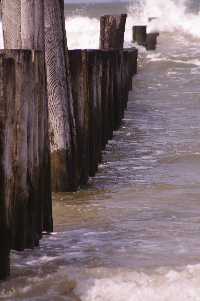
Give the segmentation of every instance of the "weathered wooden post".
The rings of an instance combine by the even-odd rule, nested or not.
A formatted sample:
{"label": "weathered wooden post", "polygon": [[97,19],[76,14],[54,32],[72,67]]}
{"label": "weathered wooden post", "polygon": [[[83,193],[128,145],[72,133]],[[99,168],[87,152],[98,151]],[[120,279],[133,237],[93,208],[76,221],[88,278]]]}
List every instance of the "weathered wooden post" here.
{"label": "weathered wooden post", "polygon": [[8,49],[20,49],[22,45],[21,44],[21,4],[20,0],[3,0],[1,1],[2,7],[2,23],[3,29],[4,43],[4,47]]}
{"label": "weathered wooden post", "polygon": [[118,49],[123,49],[125,28],[127,15],[126,14],[122,14],[120,15],[106,15],[101,17],[100,22],[100,49],[112,49],[110,48]]}
{"label": "weathered wooden post", "polygon": [[[2,0],[4,44],[5,48],[18,49],[18,50],[5,50],[0,52],[3,62],[7,61],[12,62],[13,69],[10,67],[9,71],[3,69],[6,82],[2,81],[3,88],[1,105],[5,124],[5,132],[7,136],[4,139],[3,150],[4,162],[6,157],[7,165],[2,165],[0,173],[4,175],[1,190],[5,192],[2,196],[1,202],[7,205],[1,207],[0,211],[6,208],[7,223],[6,228],[9,233],[9,248],[20,250],[38,245],[40,239],[43,231],[51,232],[53,228],[52,217],[52,201],[51,196],[49,144],[48,133],[48,107],[46,91],[46,83],[44,53],[44,9],[42,0],[34,0],[30,1],[20,0]],[[20,50],[23,47],[31,50]],[[38,49],[42,51],[33,50]]]}
{"label": "weathered wooden post", "polygon": [[[76,156],[77,152],[75,119],[73,109],[73,102],[71,88],[71,82],[69,70],[69,62],[67,50],[64,13],[64,0],[9,0],[3,0],[3,8],[4,14],[3,18],[4,38],[6,48],[17,48],[40,49],[44,50],[45,43],[45,50],[47,81],[49,118],[50,131],[52,178],[52,186],[54,191],[64,191],[75,190],[77,187],[77,175]],[[45,34],[44,31],[44,24],[45,26]]]}
{"label": "weathered wooden post", "polygon": [[69,61],[66,40],[65,23],[63,10],[64,4],[63,0],[44,0],[45,14],[45,53],[46,61],[47,79],[48,97],[49,109],[50,131],[51,154],[52,172],[52,181],[53,191],[58,192],[76,190],[78,185],[77,178],[77,167],[76,163],[77,149],[76,140],[77,142],[75,122],[73,107],[73,102],[71,90],[71,81],[69,69]]}
{"label": "weathered wooden post", "polygon": [[23,48],[28,49],[44,50],[44,4],[43,0],[2,0],[2,9],[3,13],[2,18],[3,25],[4,45],[6,49],[19,49]]}
{"label": "weathered wooden post", "polygon": [[112,94],[111,87],[112,89],[111,82],[110,73],[111,69],[110,54],[110,50],[106,50],[102,51],[102,76],[101,81],[102,89],[101,87],[102,93],[102,148],[104,149],[108,141],[112,136],[112,131],[110,127],[112,118],[111,119],[110,112],[110,102],[112,101],[110,98],[111,92]]}
{"label": "weathered wooden post", "polygon": [[[43,231],[52,231],[51,194],[50,186],[50,182],[43,180],[44,176],[50,172],[49,165],[44,163],[44,157],[48,155],[48,138],[46,142],[44,137],[48,137],[48,130],[44,128],[44,124],[47,123],[48,116],[46,108],[47,106],[44,61],[44,57],[41,52],[25,50],[1,50],[0,57],[2,62],[0,76],[1,89],[0,116],[1,137],[0,170],[1,177],[0,184],[1,195],[0,200],[0,218],[2,226],[0,233],[3,237],[2,247],[0,253],[11,249],[22,250],[36,246],[42,236]],[[3,231],[7,233],[4,237]]]}
{"label": "weathered wooden post", "polygon": [[157,39],[159,35],[159,33],[149,33],[147,34],[146,43],[146,49],[149,50],[155,50],[157,45]]}
{"label": "weathered wooden post", "polygon": [[146,44],[147,27],[143,25],[135,25],[137,26],[133,26],[133,42],[136,42],[138,45],[145,46]]}
{"label": "weathered wooden post", "polygon": [[7,127],[6,126],[6,107],[7,105],[4,91],[10,90],[10,86],[11,84],[9,78],[14,76],[14,62],[11,60],[4,60],[2,55],[0,55],[0,187],[1,191],[0,196],[0,238],[1,242],[0,253],[0,280],[1,280],[8,276],[10,271],[10,262],[9,257],[11,241],[10,236],[10,201],[6,197],[7,192],[6,191],[6,185],[7,181],[6,170],[5,166],[10,165],[10,162],[6,162],[6,154],[5,143]]}
{"label": "weathered wooden post", "polygon": [[124,53],[127,53],[127,69],[128,83],[129,81],[128,88],[130,90],[132,90],[132,78],[137,72],[137,64],[138,52],[137,48],[126,48],[125,50],[124,48]]}
{"label": "weathered wooden post", "polygon": [[90,127],[89,131],[90,135],[89,140],[90,165],[90,176],[94,176],[98,168],[98,164],[100,160],[101,156],[102,145],[101,140],[102,124],[101,117],[102,119],[101,106],[101,83],[100,79],[101,75],[100,64],[100,51],[96,50],[87,50],[88,60],[88,88],[90,103],[89,109],[90,119],[89,125]]}
{"label": "weathered wooden post", "polygon": [[78,183],[81,185],[85,185],[88,181],[90,170],[89,172],[90,160],[89,150],[90,126],[90,118],[91,120],[90,111],[90,96],[89,92],[88,71],[88,55],[87,50],[70,50],[69,53],[69,57],[72,82],[72,91],[74,104],[74,108],[76,123],[77,132],[78,150],[77,158],[78,172]]}

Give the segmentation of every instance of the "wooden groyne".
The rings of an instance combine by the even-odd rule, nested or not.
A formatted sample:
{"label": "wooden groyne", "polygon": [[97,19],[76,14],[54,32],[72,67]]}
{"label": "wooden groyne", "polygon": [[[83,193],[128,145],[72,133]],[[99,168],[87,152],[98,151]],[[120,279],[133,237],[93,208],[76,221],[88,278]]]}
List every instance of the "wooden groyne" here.
{"label": "wooden groyne", "polygon": [[78,184],[82,185],[87,183],[89,176],[94,176],[98,168],[98,165],[101,160],[101,153],[107,144],[108,140],[112,139],[114,130],[118,129],[121,123],[128,100],[128,93],[132,88],[132,77],[137,71],[137,50],[135,49],[114,50],[116,49],[106,50],[73,50],[69,51],[69,57],[72,82],[72,88],[76,121],[76,125],[78,141]]}
{"label": "wooden groyne", "polygon": [[110,48],[117,49],[123,49],[125,28],[127,16],[126,14],[122,14],[120,15],[106,15],[101,17],[100,20],[100,49],[112,49]]}
{"label": "wooden groyne", "polygon": [[48,139],[48,118],[47,105],[44,61],[42,53],[34,51],[24,50],[2,50],[0,53],[0,88],[1,90],[0,99],[0,188],[1,192],[0,197],[0,237],[1,241],[0,256],[0,278],[3,278],[9,274],[9,253],[11,248],[20,251],[26,248],[32,248],[38,245],[43,231],[52,232],[52,218],[51,197],[50,174],[49,146]]}
{"label": "wooden groyne", "polygon": [[[0,116],[0,235],[1,242],[0,255],[0,279],[4,279],[9,273],[9,254],[11,249],[22,251],[27,248],[32,248],[38,245],[44,231],[49,233],[53,231],[51,190],[56,192],[75,191],[81,186],[87,184],[89,178],[95,175],[104,150],[108,141],[113,138],[113,132],[120,127],[127,105],[129,92],[132,88],[132,78],[137,71],[137,57],[138,53],[136,49],[123,49],[124,36],[126,15],[116,16],[106,16],[106,22],[102,22],[101,41],[106,41],[105,45],[101,44],[101,49],[89,50],[68,50],[64,25],[64,2],[60,0],[30,0],[3,0],[4,45],[13,49],[0,51],[0,87],[1,91]],[[22,47],[29,49],[25,51]]]}

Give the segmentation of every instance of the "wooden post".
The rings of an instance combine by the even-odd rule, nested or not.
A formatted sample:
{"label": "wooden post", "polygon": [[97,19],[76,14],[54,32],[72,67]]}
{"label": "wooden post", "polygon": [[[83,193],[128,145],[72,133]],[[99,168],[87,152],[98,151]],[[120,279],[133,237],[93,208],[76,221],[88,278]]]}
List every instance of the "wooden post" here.
{"label": "wooden post", "polygon": [[[14,62],[11,60],[5,60],[1,54],[0,56],[0,187],[1,191],[0,196],[0,238],[1,242],[0,253],[0,280],[1,280],[8,276],[10,271],[10,266],[9,257],[11,241],[10,238],[10,219],[11,209],[9,195],[7,195],[6,187],[8,179],[7,174],[10,170],[4,167],[10,167],[10,162],[8,162],[9,155],[5,146],[7,128],[6,124],[7,116],[6,117],[7,99],[12,97],[12,92],[7,95],[7,91],[11,92],[11,82],[10,78],[14,77]],[[10,174],[10,180],[12,181],[12,174]],[[6,97],[4,97],[6,93]],[[13,183],[11,182],[10,185]]]}
{"label": "wooden post", "polygon": [[159,35],[159,33],[149,33],[147,34],[146,43],[146,49],[149,50],[155,50],[157,45],[157,39]]}
{"label": "wooden post", "polygon": [[[52,187],[54,191],[67,191],[76,190],[77,186],[77,172],[76,159],[77,149],[75,119],[74,117],[70,75],[69,70],[69,62],[67,49],[64,14],[64,0],[14,0],[3,0],[3,15],[4,39],[6,48],[20,48],[37,49],[44,50],[45,44],[45,51],[47,80],[49,121],[50,129],[52,180]],[[45,25],[45,33],[44,30],[44,23]]]}
{"label": "wooden post", "polygon": [[90,157],[89,154],[89,142],[90,132],[89,134],[90,126],[90,101],[88,76],[88,55],[87,50],[70,50],[69,55],[70,66],[72,81],[72,91],[74,103],[74,109],[75,113],[77,134],[78,148],[77,163],[78,161],[78,182],[81,186],[87,184],[89,176]]}
{"label": "wooden post", "polygon": [[2,0],[2,21],[3,31],[4,43],[4,47],[8,49],[19,49],[22,47],[21,38],[21,1],[19,0]]}
{"label": "wooden post", "polygon": [[21,44],[22,48],[27,49],[33,49],[40,50],[44,51],[44,0],[21,0]]}
{"label": "wooden post", "polygon": [[47,79],[48,97],[49,109],[50,131],[51,152],[52,174],[52,181],[53,191],[58,192],[76,190],[78,185],[77,180],[76,151],[76,140],[75,121],[73,109],[73,103],[71,89],[71,79],[69,75],[68,53],[66,49],[66,34],[64,28],[64,15],[62,10],[63,6],[63,0],[44,0],[45,12],[45,51],[46,61]]}
{"label": "wooden post", "polygon": [[125,28],[127,15],[126,14],[122,14],[120,15],[106,15],[101,17],[100,22],[100,49],[112,49],[110,48],[118,49],[123,49]]}
{"label": "wooden post", "polygon": [[137,48],[126,48],[128,49],[124,49],[124,53],[127,53],[127,73],[128,79],[129,85],[128,83],[129,88],[127,89],[132,90],[132,78],[137,72],[137,64],[138,52]]}
{"label": "wooden post", "polygon": [[117,130],[121,124],[121,123],[123,116],[123,109],[124,111],[123,100],[122,81],[122,74],[123,70],[122,66],[123,62],[122,61],[122,57],[123,51],[121,50],[115,52],[115,60],[114,79],[114,91],[113,89],[114,96],[113,94],[114,100],[114,104],[115,102],[114,109],[114,118],[115,122],[114,125],[114,129]]}
{"label": "wooden post", "polygon": [[[44,126],[47,122],[48,116],[46,108],[47,106],[44,61],[42,52],[23,50],[2,50],[0,53],[1,62],[0,77],[1,90],[0,113],[1,140],[0,165],[0,173],[2,176],[0,182],[0,189],[2,192],[0,199],[0,218],[2,226],[0,234],[3,238],[2,246],[0,253],[10,249],[22,250],[38,245],[43,231],[52,231],[51,196],[50,183],[42,178],[49,173],[49,166],[44,159],[46,155],[48,159],[48,130]],[[47,141],[43,138],[47,136]]]}
{"label": "wooden post", "polygon": [[89,129],[90,137],[89,143],[90,163],[90,176],[94,176],[98,168],[98,164],[100,160],[101,156],[102,144],[101,138],[102,134],[102,124],[101,107],[102,109],[101,100],[101,83],[100,79],[101,75],[101,68],[100,64],[101,60],[100,53],[98,50],[87,50],[88,60],[88,87],[90,103],[90,108],[89,106],[90,114],[90,131]]}
{"label": "wooden post", "polygon": [[104,149],[108,141],[111,137],[112,136],[110,126],[110,121],[111,119],[109,114],[110,102],[110,54],[110,50],[104,50],[106,51],[102,51],[102,77],[101,81],[102,89],[102,145],[103,149]]}
{"label": "wooden post", "polygon": [[139,44],[137,45],[145,46],[146,44],[146,35],[147,35],[146,31],[147,27],[142,25],[136,25],[138,26],[133,26],[133,42],[135,42]]}

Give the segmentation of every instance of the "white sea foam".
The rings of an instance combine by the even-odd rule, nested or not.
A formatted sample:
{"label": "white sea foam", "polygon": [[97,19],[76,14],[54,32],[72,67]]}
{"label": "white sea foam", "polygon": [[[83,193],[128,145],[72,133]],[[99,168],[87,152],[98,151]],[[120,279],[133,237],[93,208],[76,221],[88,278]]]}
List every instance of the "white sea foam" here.
{"label": "white sea foam", "polygon": [[119,270],[107,271],[99,268],[96,279],[93,272],[90,278],[79,283],[78,286],[77,291],[83,301],[170,301],[200,301],[200,289],[199,285],[200,279],[200,265],[195,265],[193,266],[187,266],[181,270],[172,270],[165,268],[160,268],[156,271],[138,272]]}
{"label": "white sea foam", "polygon": [[98,19],[80,16],[73,16],[75,17],[67,18],[66,21],[66,29],[68,41],[68,45],[69,49],[81,48],[84,49],[94,49],[99,48],[99,40],[100,24]]}
{"label": "white sea foam", "polygon": [[175,30],[179,30],[187,34],[189,34],[197,38],[200,38],[200,14],[197,15],[187,12],[187,6],[185,0],[144,0],[139,2],[135,0],[130,1],[128,23],[131,24],[148,24],[148,17],[153,17],[158,18],[149,23],[148,30],[149,32],[156,31],[163,31],[174,32]]}
{"label": "white sea foam", "polygon": [[[180,31],[185,34],[188,34],[196,38],[200,38],[200,15],[195,15],[191,13],[187,13],[187,9],[185,4],[185,0],[145,0],[141,1],[135,0],[131,0],[129,5],[125,36],[125,47],[132,47],[132,26],[135,24],[148,24],[148,32],[157,31],[165,31],[169,32]],[[99,20],[95,18],[91,19],[87,17],[76,15],[66,20],[66,25],[69,49],[78,48],[99,48]],[[148,17],[157,17],[158,19],[154,20],[150,23],[148,23]]]}

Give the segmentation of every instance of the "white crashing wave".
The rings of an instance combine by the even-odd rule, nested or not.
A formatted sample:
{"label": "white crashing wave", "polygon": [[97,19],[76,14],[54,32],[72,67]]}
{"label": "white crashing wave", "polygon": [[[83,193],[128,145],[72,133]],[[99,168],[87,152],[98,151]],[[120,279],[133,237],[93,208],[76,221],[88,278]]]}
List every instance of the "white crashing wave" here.
{"label": "white crashing wave", "polygon": [[108,271],[100,269],[95,273],[99,276],[96,279],[94,271],[90,276],[91,278],[78,283],[77,293],[78,293],[83,301],[200,301],[200,265],[195,265],[193,266],[187,266],[181,270],[172,270],[165,268],[160,268],[152,273],[151,269],[146,272],[137,272],[121,270],[115,271]]}
{"label": "white crashing wave", "polygon": [[[157,30],[170,32],[179,31],[191,35],[196,38],[200,38],[200,15],[196,15],[186,12],[186,7],[185,0],[139,0],[129,0],[128,16],[125,35],[125,47],[132,47],[132,26],[135,24],[147,24],[149,17],[157,17],[157,19],[148,24],[148,29],[149,32]],[[68,40],[69,49],[78,48],[99,48],[99,20],[81,16],[74,16],[66,20],[66,25]]]}
{"label": "white crashing wave", "polygon": [[99,40],[100,24],[98,19],[80,16],[73,16],[75,17],[67,18],[66,21],[66,29],[69,49],[81,48],[84,49],[94,49],[99,48]]}
{"label": "white crashing wave", "polygon": [[129,16],[128,20],[129,28],[133,23],[148,24],[148,17],[155,17],[159,19],[152,21],[149,25],[149,31],[155,31],[153,30],[173,32],[176,31],[181,31],[184,33],[189,34],[196,38],[200,38],[200,14],[195,15],[187,12],[187,7],[186,0],[140,0],[142,1],[135,0],[131,0],[129,7]]}

